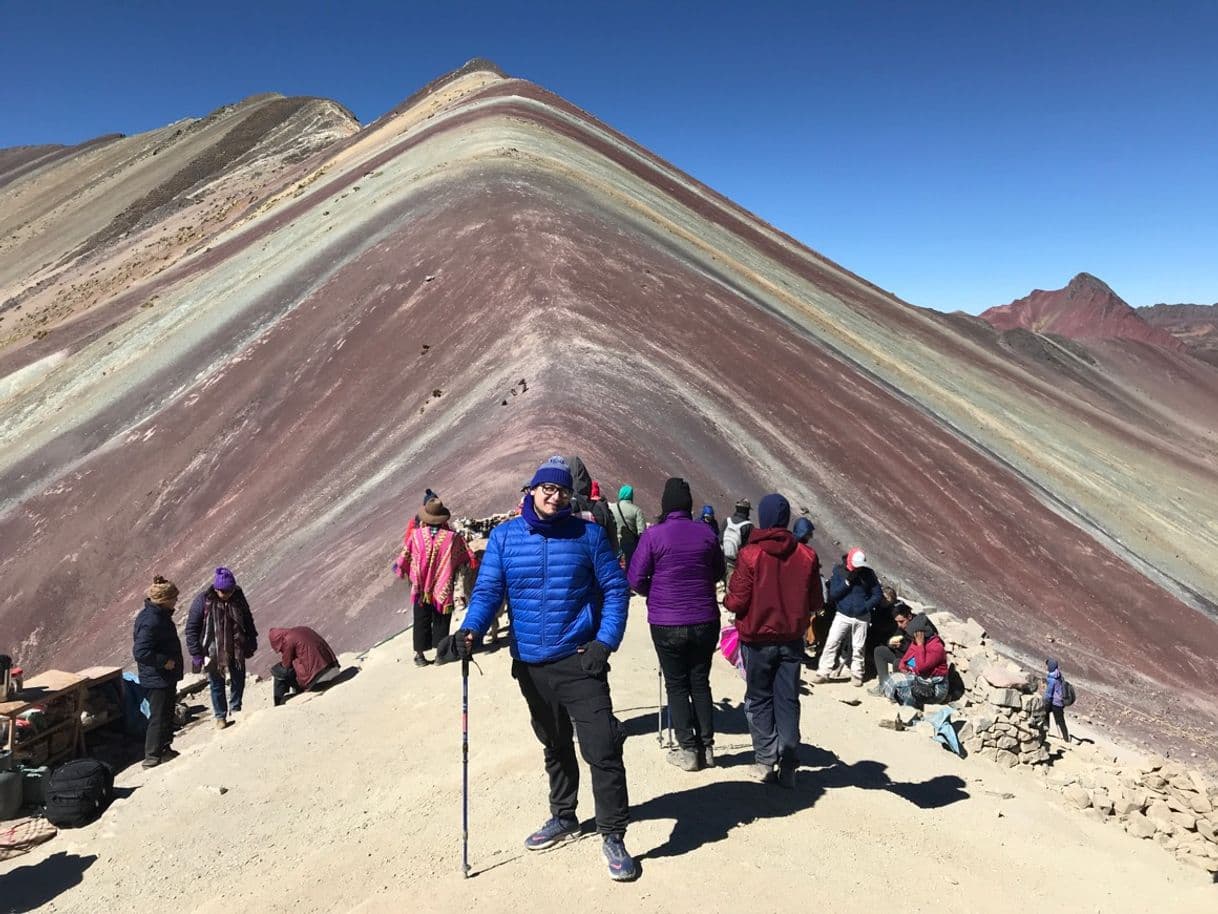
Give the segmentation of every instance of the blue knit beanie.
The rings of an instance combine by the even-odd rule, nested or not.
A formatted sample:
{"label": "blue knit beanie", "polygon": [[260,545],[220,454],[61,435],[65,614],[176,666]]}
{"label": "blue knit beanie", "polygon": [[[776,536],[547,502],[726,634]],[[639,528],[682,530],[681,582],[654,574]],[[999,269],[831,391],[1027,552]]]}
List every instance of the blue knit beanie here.
{"label": "blue knit beanie", "polygon": [[792,532],[796,539],[801,541],[813,534],[815,530],[815,526],[808,518],[801,516],[796,521]]}
{"label": "blue knit beanie", "polygon": [[701,515],[703,518],[715,516],[714,508],[710,505],[703,505],[701,511]]}
{"label": "blue knit beanie", "polygon": [[1047,668],[1049,672],[1055,672],[1059,670],[1059,665],[1057,661],[1052,658],[1047,658]]}
{"label": "blue knit beanie", "polygon": [[786,498],[780,494],[774,493],[763,497],[758,507],[758,519],[761,528],[781,528],[786,529],[790,521],[790,506]]}
{"label": "blue knit beanie", "polygon": [[526,488],[531,489],[537,486],[548,483],[560,486],[568,490],[573,490],[574,486],[572,476],[569,465],[563,457],[555,455],[550,458],[536,470]]}

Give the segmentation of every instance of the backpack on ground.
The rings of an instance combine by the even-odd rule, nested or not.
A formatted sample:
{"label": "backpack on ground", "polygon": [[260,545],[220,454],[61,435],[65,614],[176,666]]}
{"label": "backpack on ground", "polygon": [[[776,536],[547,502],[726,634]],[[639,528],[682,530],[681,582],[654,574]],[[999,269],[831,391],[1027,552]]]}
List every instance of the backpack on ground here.
{"label": "backpack on ground", "polygon": [[84,826],[97,819],[113,799],[113,773],[108,765],[95,759],[87,758],[66,762],[54,770],[47,780],[45,798],[45,819],[58,828],[71,828]]}
{"label": "backpack on ground", "polygon": [[725,557],[730,560],[735,560],[742,545],[744,545],[752,528],[752,523],[748,520],[737,521],[730,518],[726,523],[723,535],[723,549]]}
{"label": "backpack on ground", "polygon": [[1076,693],[1074,688],[1071,683],[1063,678],[1061,691],[1063,707],[1068,707],[1074,704],[1076,699]]}

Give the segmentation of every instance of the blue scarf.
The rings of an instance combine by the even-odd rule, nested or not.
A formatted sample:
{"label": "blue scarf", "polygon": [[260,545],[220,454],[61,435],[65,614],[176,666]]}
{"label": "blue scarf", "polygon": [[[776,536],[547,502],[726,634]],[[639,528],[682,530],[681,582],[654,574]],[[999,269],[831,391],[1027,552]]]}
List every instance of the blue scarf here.
{"label": "blue scarf", "polygon": [[521,515],[529,526],[531,530],[545,534],[553,532],[559,524],[571,517],[572,511],[570,505],[561,509],[553,516],[549,518],[542,518],[536,513],[531,493],[524,501],[521,510]]}

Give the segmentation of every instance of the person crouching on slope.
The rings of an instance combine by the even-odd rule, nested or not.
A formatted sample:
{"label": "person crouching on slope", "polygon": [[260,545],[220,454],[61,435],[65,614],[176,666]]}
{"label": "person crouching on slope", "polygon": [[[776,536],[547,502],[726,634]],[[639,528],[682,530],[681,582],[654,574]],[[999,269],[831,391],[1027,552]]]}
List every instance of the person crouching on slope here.
{"label": "person crouching on slope", "polygon": [[572,727],[578,733],[580,750],[591,771],[596,823],[611,878],[619,882],[638,878],[638,867],[623,845],[628,819],[627,781],[622,751],[625,731],[613,713],[609,682],[609,656],[622,642],[627,619],[628,586],[604,528],[571,515],[572,474],[566,460],[556,455],[537,469],[527,486],[521,517],[500,524],[491,533],[462,628],[441,651],[469,658],[506,595],[510,606],[512,671],[529,709],[533,729],[544,748],[545,767],[549,778],[551,818],[524,841],[528,850],[541,850],[578,837],[580,828],[576,813],[579,777]]}
{"label": "person crouching on slope", "polygon": [[798,760],[800,705],[799,690],[804,638],[812,614],[823,606],[818,556],[810,547],[800,545],[787,527],[790,519],[790,504],[781,494],[765,495],[758,507],[759,528],[753,531],[746,546],[741,548],[724,603],[726,610],[735,614],[744,663],[746,684],[745,705],[756,758],[751,773],[761,783],[773,782],[777,765],[779,785],[793,789]]}

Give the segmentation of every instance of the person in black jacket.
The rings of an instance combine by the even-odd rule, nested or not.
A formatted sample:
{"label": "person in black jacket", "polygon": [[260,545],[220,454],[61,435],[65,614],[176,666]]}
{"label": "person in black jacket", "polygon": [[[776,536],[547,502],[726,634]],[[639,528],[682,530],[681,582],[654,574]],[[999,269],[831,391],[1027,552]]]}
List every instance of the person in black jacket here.
{"label": "person in black jacket", "polygon": [[146,734],[144,768],[152,768],[179,755],[172,749],[174,709],[177,683],[183,678],[183,650],[172,615],[180,594],[176,585],[157,575],[147,591],[144,606],[136,617],[133,635],[133,657],[137,664],[140,685],[146,691],[150,709],[149,722]]}
{"label": "person in black jacket", "polygon": [[[246,661],[253,656],[257,648],[257,632],[249,605],[231,570],[222,566],[216,570],[212,585],[198,594],[192,603],[185,630],[187,646],[192,658],[192,670],[207,669],[211,699],[217,729],[224,729],[228,724],[229,712],[241,712],[246,676]],[[230,697],[226,702],[225,689],[226,676],[229,683]]]}

